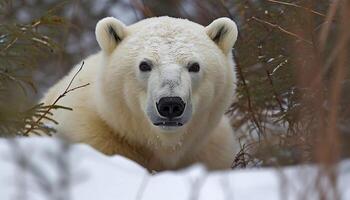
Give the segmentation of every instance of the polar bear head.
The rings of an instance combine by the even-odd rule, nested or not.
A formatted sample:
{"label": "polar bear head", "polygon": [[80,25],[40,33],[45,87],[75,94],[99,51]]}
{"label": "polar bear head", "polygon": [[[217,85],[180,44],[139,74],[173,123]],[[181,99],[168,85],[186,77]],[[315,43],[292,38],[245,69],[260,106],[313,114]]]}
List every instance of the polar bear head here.
{"label": "polar bear head", "polygon": [[195,134],[199,132],[209,132],[219,121],[232,100],[234,90],[235,74],[231,50],[237,38],[237,28],[235,23],[227,18],[219,18],[206,27],[187,20],[167,17],[159,17],[146,19],[129,26],[112,17],[108,17],[99,21],[96,27],[96,36],[103,53],[102,65],[97,81],[100,116],[119,133],[138,140],[142,134],[147,134],[147,138],[154,136],[158,138],[168,138],[172,135]]}

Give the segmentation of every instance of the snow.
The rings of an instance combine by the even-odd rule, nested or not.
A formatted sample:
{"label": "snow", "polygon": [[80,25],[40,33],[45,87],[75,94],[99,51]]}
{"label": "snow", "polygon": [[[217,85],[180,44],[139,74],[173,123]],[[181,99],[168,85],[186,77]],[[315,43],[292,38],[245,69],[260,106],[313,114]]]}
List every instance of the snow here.
{"label": "snow", "polygon": [[[313,166],[299,166],[277,169],[270,168],[262,169],[229,170],[225,171],[209,172],[201,165],[195,165],[183,170],[157,173],[153,175],[136,163],[121,156],[106,156],[83,144],[68,145],[59,140],[50,138],[24,138],[14,140],[0,139],[0,200],[15,199],[26,199],[30,200],[53,199],[94,200],[98,199],[105,200],[119,199],[124,200],[134,199],[151,200],[163,199],[172,200],[192,200],[196,199],[207,200],[216,200],[241,199],[248,200],[265,199],[269,200],[286,199],[299,199],[308,192],[308,199],[317,199],[318,192],[314,189],[315,181],[320,168]],[[350,161],[343,161],[338,168],[338,189],[341,199],[350,199]],[[329,189],[327,180],[323,180],[321,185]]]}

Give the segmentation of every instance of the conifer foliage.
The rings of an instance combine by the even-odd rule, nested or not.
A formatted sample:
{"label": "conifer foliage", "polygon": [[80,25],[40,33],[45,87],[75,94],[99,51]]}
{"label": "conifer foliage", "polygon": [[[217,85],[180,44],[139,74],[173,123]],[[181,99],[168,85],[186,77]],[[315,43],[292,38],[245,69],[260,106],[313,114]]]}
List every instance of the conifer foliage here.
{"label": "conifer foliage", "polygon": [[[29,23],[24,24],[5,19],[0,22],[0,136],[9,137],[19,135],[26,135],[27,129],[31,127],[31,133],[43,132],[49,134],[53,133],[53,129],[45,126],[40,122],[36,122],[36,118],[46,112],[50,105],[36,104],[33,99],[34,94],[38,91],[33,81],[33,72],[38,66],[38,61],[48,55],[57,52],[59,49],[58,45],[51,38],[50,32],[54,31],[60,26],[65,24],[63,19],[48,12],[47,14],[38,19],[36,19]],[[0,5],[1,12],[8,7],[11,1],[2,1]],[[49,113],[44,117],[54,122]],[[60,108],[60,106],[54,106],[52,109]]]}
{"label": "conifer foliage", "polygon": [[[241,134],[241,152],[234,157],[233,167],[284,165],[318,161],[333,163],[342,158],[350,156],[350,82],[349,57],[350,29],[347,21],[350,17],[350,1],[342,0],[303,0],[299,1],[287,0],[264,0],[260,1],[246,0],[164,0],[94,1],[56,1],[34,0],[37,13],[31,10],[30,14],[34,16],[45,13],[28,23],[19,23],[11,19],[13,7],[9,6],[14,2],[27,2],[6,0],[0,3],[0,12],[8,15],[4,17],[0,16],[0,136],[26,135],[29,126],[34,132],[43,131],[50,134],[53,130],[33,120],[48,110],[50,105],[37,105],[31,100],[36,90],[33,82],[34,68],[47,66],[51,62],[42,62],[44,56],[60,52],[60,59],[66,61],[61,66],[50,70],[54,73],[60,71],[62,76],[69,68],[86,56],[97,50],[98,46],[94,40],[93,29],[98,20],[106,16],[114,16],[124,21],[129,20],[126,24],[148,17],[164,15],[185,18],[206,25],[216,18],[226,16],[236,21],[239,28],[239,38],[233,50],[237,64],[236,71],[239,79],[237,85],[236,98],[228,112],[232,119],[232,124],[236,132]],[[75,46],[70,45],[60,48],[52,38],[62,39],[62,35],[73,36],[63,41],[74,41]],[[62,33],[60,27],[67,25],[67,21],[73,26]],[[56,10],[59,14],[69,18],[65,20],[55,15]],[[16,13],[27,7],[16,6]],[[52,9],[58,4],[62,9]],[[47,117],[54,121],[49,111]],[[61,108],[55,104],[52,109]]]}

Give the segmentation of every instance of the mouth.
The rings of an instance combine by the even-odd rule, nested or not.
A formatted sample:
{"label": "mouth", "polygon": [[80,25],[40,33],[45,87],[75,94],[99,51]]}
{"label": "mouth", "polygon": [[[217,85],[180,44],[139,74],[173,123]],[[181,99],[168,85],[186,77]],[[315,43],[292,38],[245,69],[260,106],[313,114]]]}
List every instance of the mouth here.
{"label": "mouth", "polygon": [[146,116],[147,114],[150,124],[158,128],[154,129],[161,132],[173,131],[174,132],[180,131],[185,128],[192,115],[192,105],[190,101],[186,101],[186,102],[179,97],[163,97],[158,101],[156,102],[152,100],[148,100],[146,111]]}
{"label": "mouth", "polygon": [[165,127],[163,126],[168,127],[179,127],[183,126],[183,123],[175,121],[160,121],[162,122],[158,122],[152,123],[156,126],[160,126]]}

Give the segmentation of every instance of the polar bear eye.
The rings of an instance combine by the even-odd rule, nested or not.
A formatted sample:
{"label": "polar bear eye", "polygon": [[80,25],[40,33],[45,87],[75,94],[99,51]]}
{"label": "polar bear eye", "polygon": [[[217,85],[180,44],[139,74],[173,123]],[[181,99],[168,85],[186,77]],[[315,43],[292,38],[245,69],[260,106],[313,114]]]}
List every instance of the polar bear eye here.
{"label": "polar bear eye", "polygon": [[197,63],[191,63],[189,66],[188,71],[191,72],[199,72],[200,70],[200,65]]}
{"label": "polar bear eye", "polygon": [[151,71],[152,67],[151,69],[151,66],[148,62],[144,61],[142,61],[139,66],[140,71],[144,72],[149,71]]}

